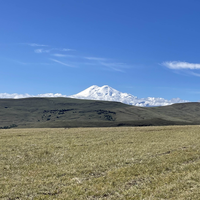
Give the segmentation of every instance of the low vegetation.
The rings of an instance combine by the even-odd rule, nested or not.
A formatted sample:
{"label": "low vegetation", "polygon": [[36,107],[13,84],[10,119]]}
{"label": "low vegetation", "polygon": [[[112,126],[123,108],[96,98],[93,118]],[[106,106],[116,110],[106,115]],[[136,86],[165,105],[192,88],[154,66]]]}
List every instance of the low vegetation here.
{"label": "low vegetation", "polygon": [[0,129],[8,129],[17,127],[17,125],[15,124],[11,124],[13,125],[0,127]]}
{"label": "low vegetation", "polygon": [[200,193],[200,126],[161,126],[157,127],[126,127],[104,128],[39,129],[0,129],[0,199],[10,200],[19,199],[87,199],[175,199],[199,199]]}
{"label": "low vegetation", "polygon": [[182,125],[200,125],[200,103],[189,103],[175,104],[170,106],[150,107],[141,107],[133,106],[116,102],[105,101],[89,100],[66,98],[25,98],[23,99],[0,99],[0,128],[14,128],[9,126],[14,123],[19,128],[63,128],[68,127],[72,128],[77,127],[106,127],[129,126],[149,126]]}

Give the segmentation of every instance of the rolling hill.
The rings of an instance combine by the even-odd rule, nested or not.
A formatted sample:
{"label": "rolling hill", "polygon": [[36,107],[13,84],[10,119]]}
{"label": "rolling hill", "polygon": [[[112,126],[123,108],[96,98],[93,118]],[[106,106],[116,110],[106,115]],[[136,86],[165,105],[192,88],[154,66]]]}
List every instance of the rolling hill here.
{"label": "rolling hill", "polygon": [[173,125],[200,124],[200,103],[186,103],[174,104],[169,106],[155,107],[138,107],[116,102],[107,101],[87,100],[68,98],[25,98],[23,99],[0,99],[0,127],[3,128],[17,127],[21,128],[40,127],[97,127],[122,126],[139,126],[162,125]]}

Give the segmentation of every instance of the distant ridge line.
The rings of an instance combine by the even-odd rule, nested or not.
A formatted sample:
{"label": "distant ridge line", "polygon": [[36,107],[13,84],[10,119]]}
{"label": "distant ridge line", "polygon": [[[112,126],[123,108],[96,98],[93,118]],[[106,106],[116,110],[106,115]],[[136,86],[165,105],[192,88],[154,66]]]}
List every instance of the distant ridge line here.
{"label": "distant ridge line", "polygon": [[138,107],[117,102],[94,100],[90,100],[67,98],[44,98],[39,97],[35,98],[13,99],[0,99],[0,128],[50,128],[73,127],[106,127],[129,126],[149,126],[172,125],[200,125],[200,103],[196,102],[180,103],[167,106],[153,107]]}

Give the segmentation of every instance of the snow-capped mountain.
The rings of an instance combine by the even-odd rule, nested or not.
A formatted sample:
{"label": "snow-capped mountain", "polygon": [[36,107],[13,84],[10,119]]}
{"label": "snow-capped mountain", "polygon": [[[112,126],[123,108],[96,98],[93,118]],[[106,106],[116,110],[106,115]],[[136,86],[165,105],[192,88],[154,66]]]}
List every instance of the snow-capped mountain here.
{"label": "snow-capped mountain", "polygon": [[77,94],[68,97],[80,99],[84,99],[99,100],[114,101],[121,102],[127,104],[138,106],[144,106],[142,107],[151,106],[161,106],[170,105],[175,103],[179,103],[188,102],[184,100],[179,99],[181,98],[176,98],[169,100],[167,100],[163,98],[147,97],[149,98],[139,98],[130,94],[120,92],[107,85],[100,87],[94,85],[90,87]]}
{"label": "snow-capped mountain", "polygon": [[16,93],[12,94],[4,93],[0,93],[0,99],[3,98],[3,99],[10,98],[17,99],[21,98],[40,97],[68,97],[80,99],[102,100],[121,102],[127,104],[146,107],[149,106],[161,106],[170,105],[176,103],[180,103],[189,102],[187,101],[179,99],[181,98],[176,98],[169,100],[162,98],[149,97],[147,98],[139,98],[130,94],[120,92],[107,85],[100,87],[94,85],[77,94],[71,96],[67,96],[59,93],[53,94],[55,93],[50,93],[34,95],[26,94],[18,94]]}

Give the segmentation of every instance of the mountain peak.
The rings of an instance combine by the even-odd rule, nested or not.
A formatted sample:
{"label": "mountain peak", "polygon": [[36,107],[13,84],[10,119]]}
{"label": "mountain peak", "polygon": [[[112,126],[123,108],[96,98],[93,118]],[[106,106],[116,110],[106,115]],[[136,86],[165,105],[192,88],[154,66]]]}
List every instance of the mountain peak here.
{"label": "mountain peak", "polygon": [[93,88],[98,88],[100,86],[94,85],[93,85],[88,88],[86,89]]}
{"label": "mountain peak", "polygon": [[71,96],[69,96],[73,98],[84,99],[101,100],[113,101],[117,101],[120,102],[127,103],[127,98],[130,98],[130,96],[134,99],[138,97],[135,97],[129,94],[120,92],[107,85],[105,85],[101,87],[94,85],[90,87],[77,94]]}
{"label": "mountain peak", "polygon": [[90,87],[86,89],[100,89],[98,90],[105,89],[114,89],[108,85],[104,85],[101,87],[100,87],[96,85],[92,85],[94,86],[90,86]]}
{"label": "mountain peak", "polygon": [[106,85],[105,85],[100,88],[112,88],[110,86]]}
{"label": "mountain peak", "polygon": [[70,96],[72,98],[83,99],[98,100],[115,101],[131,105],[140,106],[161,106],[170,105],[174,103],[177,103],[188,102],[183,100],[177,98],[177,99],[168,100],[161,98],[147,97],[149,98],[137,98],[137,97],[127,93],[123,93],[118,91],[107,85],[100,87],[96,85],[93,85],[88,88],[77,94]]}

